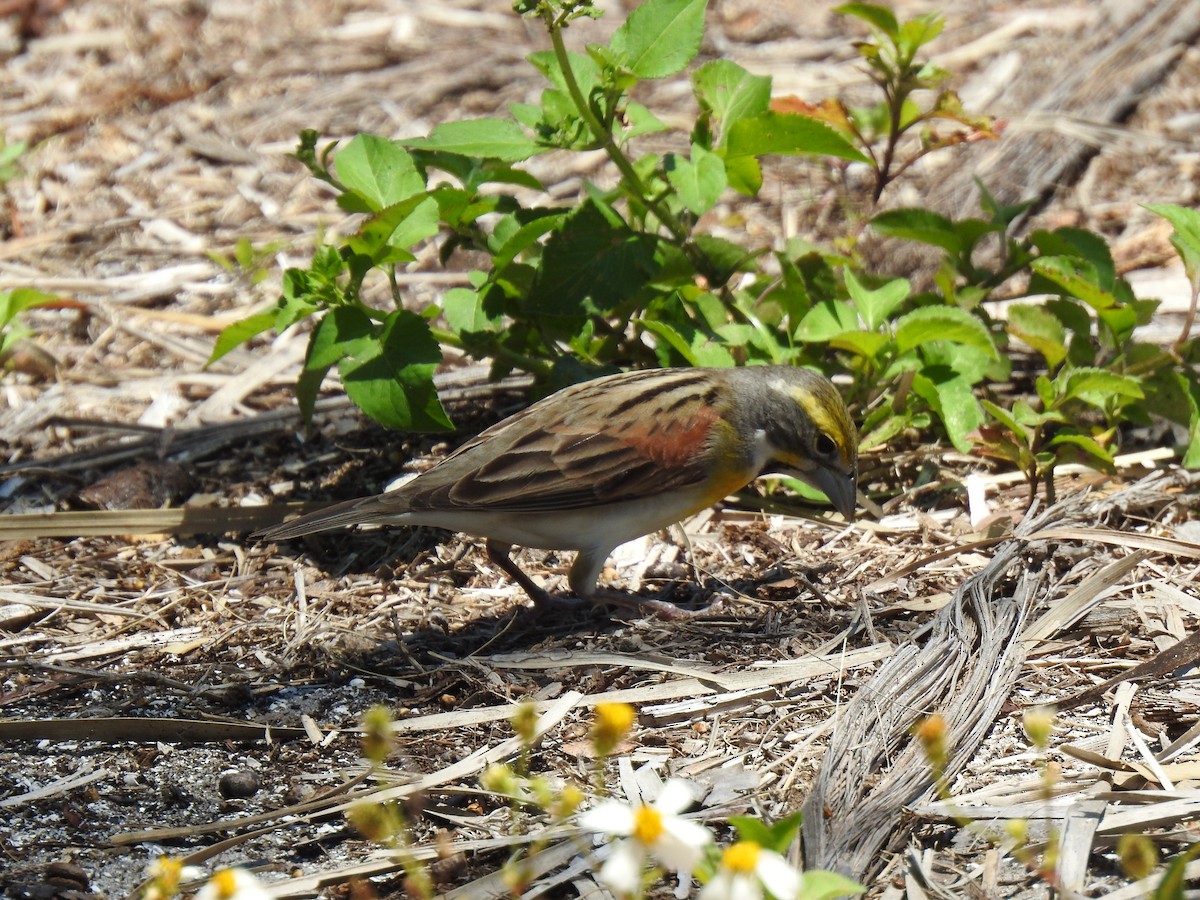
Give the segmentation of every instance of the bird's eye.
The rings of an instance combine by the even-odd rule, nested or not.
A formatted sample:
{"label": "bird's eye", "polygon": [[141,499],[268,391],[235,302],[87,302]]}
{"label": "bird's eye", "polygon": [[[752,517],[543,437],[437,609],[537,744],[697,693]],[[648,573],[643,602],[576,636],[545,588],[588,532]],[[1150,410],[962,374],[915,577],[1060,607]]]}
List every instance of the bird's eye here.
{"label": "bird's eye", "polygon": [[827,435],[822,433],[817,436],[815,443],[815,448],[818,453],[823,456],[829,456],[835,453],[837,449],[837,444]]}

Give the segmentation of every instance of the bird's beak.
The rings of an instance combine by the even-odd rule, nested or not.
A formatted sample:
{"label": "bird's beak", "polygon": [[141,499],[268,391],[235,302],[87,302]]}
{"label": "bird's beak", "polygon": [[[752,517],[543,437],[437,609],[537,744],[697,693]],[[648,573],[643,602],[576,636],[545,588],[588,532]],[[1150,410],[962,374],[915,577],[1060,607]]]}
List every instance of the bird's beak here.
{"label": "bird's beak", "polygon": [[848,521],[852,522],[857,504],[856,472],[846,473],[827,468],[819,468],[808,474],[807,481],[826,495],[834,507]]}

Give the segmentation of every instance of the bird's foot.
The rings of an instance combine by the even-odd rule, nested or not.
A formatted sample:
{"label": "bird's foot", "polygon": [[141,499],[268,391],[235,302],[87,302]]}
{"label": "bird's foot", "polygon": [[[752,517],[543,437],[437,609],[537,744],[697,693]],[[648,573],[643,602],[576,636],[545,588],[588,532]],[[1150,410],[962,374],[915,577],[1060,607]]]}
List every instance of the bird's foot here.
{"label": "bird's foot", "polygon": [[526,591],[534,602],[536,610],[540,613],[552,615],[560,615],[564,613],[579,614],[585,614],[590,612],[594,609],[595,605],[592,601],[572,596],[552,594],[542,589],[538,589],[537,593]]}
{"label": "bird's foot", "polygon": [[600,590],[591,599],[594,604],[615,607],[619,610],[625,610],[641,617],[655,617],[668,621],[680,621],[722,612],[726,609],[724,597],[718,597],[708,605],[695,609],[687,609],[658,597],[644,597],[623,592],[607,590]]}
{"label": "bird's foot", "polygon": [[568,614],[575,616],[585,615],[598,609],[607,608],[642,618],[653,617],[668,621],[682,621],[705,615],[726,612],[726,597],[719,597],[708,605],[695,609],[687,609],[660,598],[639,596],[615,590],[600,590],[586,598],[553,594],[539,588],[536,593],[527,591],[539,613],[556,617]]}

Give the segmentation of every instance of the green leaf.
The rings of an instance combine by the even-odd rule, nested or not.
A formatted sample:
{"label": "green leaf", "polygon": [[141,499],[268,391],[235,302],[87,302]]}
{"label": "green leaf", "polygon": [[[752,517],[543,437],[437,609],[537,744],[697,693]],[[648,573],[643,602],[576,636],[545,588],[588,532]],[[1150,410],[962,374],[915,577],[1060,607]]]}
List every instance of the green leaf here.
{"label": "green leaf", "polygon": [[726,174],[731,188],[747,196],[754,196],[761,189],[763,178],[760,164],[757,159],[751,156],[742,157],[726,157],[725,162]]}
{"label": "green leaf", "polygon": [[860,452],[884,446],[894,437],[910,427],[911,419],[907,414],[897,414],[888,412],[886,418],[879,422],[860,438],[859,446]]}
{"label": "green leaf", "polygon": [[1141,383],[1146,395],[1143,407],[1146,412],[1166,418],[1178,424],[1189,425],[1197,410],[1195,399],[1191,395],[1193,385],[1186,376],[1175,367],[1172,362],[1167,366],[1156,370]]}
{"label": "green leaf", "polygon": [[1071,447],[1082,450],[1084,454],[1100,464],[1101,468],[1106,471],[1113,471],[1113,454],[1091,437],[1078,432],[1058,432],[1046,445],[1055,448]]}
{"label": "green leaf", "polygon": [[516,121],[530,129],[535,129],[543,123],[543,109],[540,105],[528,103],[514,103],[509,103],[508,110]]}
{"label": "green leaf", "polygon": [[1065,421],[1063,414],[1055,409],[1049,409],[1042,411],[1037,410],[1026,401],[1019,399],[1013,402],[1012,414],[1016,421],[1029,428],[1037,428],[1051,422],[1061,422]]}
{"label": "green leaf", "polygon": [[825,870],[810,870],[802,873],[802,884],[798,895],[806,900],[830,900],[834,898],[864,893],[867,889],[862,885],[839,873]]}
{"label": "green leaf", "polygon": [[1187,865],[1200,854],[1200,844],[1194,844],[1186,850],[1172,857],[1160,882],[1155,889],[1153,896],[1154,900],[1182,900],[1185,896],[1185,889],[1190,882],[1186,872]]}
{"label": "green leaf", "polygon": [[1180,375],[1181,386],[1186,393],[1190,409],[1188,443],[1184,450],[1182,464],[1189,469],[1195,469],[1200,468],[1200,385],[1195,380],[1187,379]]}
{"label": "green leaf", "polygon": [[728,129],[733,122],[763,114],[769,110],[771,77],[754,75],[735,63],[727,60],[712,60],[699,67],[692,75],[693,90],[700,107],[718,121],[723,133],[717,146],[724,147]]}
{"label": "green leaf", "polygon": [[786,853],[802,824],[803,816],[802,811],[798,811],[771,825],[756,817],[748,816],[731,816],[727,821],[736,829],[739,840],[754,842],[763,848],[782,855]]}
{"label": "green leaf", "polygon": [[1030,200],[1011,205],[1006,205],[999,203],[986,187],[981,179],[977,177],[973,179],[980,193],[980,206],[992,224],[998,225],[1005,229],[1033,206],[1034,201]]}
{"label": "green leaf", "polygon": [[421,193],[387,207],[371,216],[363,223],[358,232],[346,242],[346,247],[353,253],[369,257],[373,264],[377,265],[390,262],[411,262],[415,257],[406,248],[438,233],[439,227],[439,209],[436,200]]}
{"label": "green leaf", "polygon": [[1200,285],[1200,211],[1177,205],[1145,205],[1146,209],[1166,219],[1174,227],[1171,242],[1183,261],[1187,275],[1194,286]]}
{"label": "green leaf", "polygon": [[844,275],[847,290],[868,329],[875,330],[884,324],[897,307],[907,299],[911,290],[910,283],[905,279],[900,278],[892,280],[875,290],[868,290],[850,268],[845,268]]}
{"label": "green leaf", "polygon": [[305,365],[306,369],[321,370],[337,364],[347,396],[369,416],[386,427],[410,430],[445,430],[452,426],[439,401],[432,380],[433,371],[442,361],[441,349],[424,319],[409,310],[398,310],[388,315],[379,325],[360,307],[340,306],[325,316],[314,333]]}
{"label": "green leaf", "polygon": [[702,322],[710,328],[715,330],[728,322],[729,313],[724,301],[715,294],[709,291],[698,291],[689,297],[691,304],[700,315]]}
{"label": "green leaf", "polygon": [[23,311],[34,307],[47,304],[58,299],[55,295],[47,294],[31,288],[18,288],[11,291],[0,292],[0,330],[2,330]]}
{"label": "green leaf", "polygon": [[781,272],[781,278],[769,282],[770,286],[762,297],[762,304],[776,304],[791,326],[788,330],[792,332],[811,307],[811,297],[801,272],[789,256],[783,252],[776,252],[774,256]]}
{"label": "green leaf", "polygon": [[1028,444],[1032,435],[1025,425],[1018,422],[1015,416],[1007,410],[985,399],[980,401],[983,408],[986,412],[1010,431],[1023,443]]}
{"label": "green leaf", "polygon": [[[332,366],[310,367],[307,363],[298,376],[295,388],[298,407],[303,421],[307,424],[311,423],[321,385]],[[317,329],[310,334],[309,347],[310,351],[317,336]]]}
{"label": "green leaf", "polygon": [[627,102],[624,108],[624,116],[625,126],[621,129],[620,136],[622,143],[636,137],[637,137],[669,130],[669,126],[658,118],[644,105],[634,102]]}
{"label": "green leaf", "polygon": [[768,826],[761,819],[751,816],[730,816],[728,822],[736,831],[740,840],[750,841],[766,848],[771,840],[771,832]]}
{"label": "green leaf", "polygon": [[427,138],[416,138],[403,141],[405,146],[415,149],[440,151],[468,156],[512,162],[527,159],[548,149],[537,142],[516,122],[508,119],[490,117],[486,118],[452,121],[436,126]]}
{"label": "green leaf", "polygon": [[695,56],[699,50],[703,31],[706,0],[648,0],[635,9],[613,35],[610,45],[618,64],[640,78],[661,78],[682,70]]}
{"label": "green leaf", "polygon": [[3,144],[3,139],[0,137],[0,169],[8,168],[12,168],[12,164],[22,156],[26,151],[28,146],[27,142],[16,142],[9,144]]}
{"label": "green leaf", "polygon": [[1038,374],[1035,380],[1035,391],[1045,408],[1051,408],[1055,406],[1057,402],[1054,386],[1048,377],[1044,374]]}
{"label": "green leaf", "polygon": [[780,332],[760,320],[747,311],[748,322],[738,322],[722,325],[716,329],[716,333],[729,345],[741,348],[747,361],[758,361],[774,364],[786,364],[794,361],[802,353],[798,348],[780,342]]}
{"label": "green leaf", "polygon": [[[493,266],[494,271],[502,271],[523,252],[533,246],[540,237],[559,228],[565,218],[565,214],[554,213],[536,218],[522,225],[514,232],[505,236],[503,244],[494,251]],[[498,236],[498,230],[494,235]]]}
{"label": "green leaf", "polygon": [[350,193],[339,198],[339,205],[356,212],[377,212],[425,190],[425,184],[410,155],[394,142],[374,135],[358,135],[337,153],[335,164],[338,179]]}
{"label": "green leaf", "polygon": [[976,347],[993,357],[998,355],[990,334],[981,321],[965,311],[952,307],[924,307],[912,311],[901,317],[896,323],[895,338],[899,351],[903,353],[929,342],[944,340]]}
{"label": "green leaf", "polygon": [[809,342],[826,342],[847,332],[859,330],[858,314],[847,302],[828,300],[813,306],[800,322],[795,335],[798,340]]}
{"label": "green leaf", "polygon": [[691,160],[672,154],[665,159],[667,179],[678,193],[685,206],[698,217],[713,207],[727,185],[724,161],[718,154],[707,150],[698,144],[692,144]]}
{"label": "green leaf", "polygon": [[1049,368],[1053,369],[1065,359],[1067,353],[1066,334],[1063,324],[1055,315],[1042,306],[1027,304],[1016,304],[1008,308],[1008,333],[1020,339],[1043,355]]}
{"label": "green leaf", "polygon": [[945,366],[964,378],[970,385],[978,384],[987,377],[996,359],[975,345],[943,340],[922,344],[919,351],[926,366]]}
{"label": "green leaf", "polygon": [[233,323],[222,330],[218,336],[209,359],[205,364],[206,367],[214,363],[233,349],[275,326],[277,316],[275,312],[271,311],[253,315]]}
{"label": "green leaf", "polygon": [[[336,305],[344,300],[344,293],[337,279],[346,266],[334,247],[322,246],[315,252],[310,269],[291,268],[285,271],[282,284],[282,295],[279,300],[276,313],[275,328],[282,332],[320,309]],[[336,262],[336,267],[327,265],[331,256]]]}
{"label": "green leaf", "polygon": [[500,160],[475,158],[441,151],[414,150],[410,153],[419,168],[440,170],[452,175],[469,194],[476,194],[482,185],[490,183],[513,184],[537,190],[545,190],[544,185],[532,175]]}
{"label": "green leaf", "polygon": [[1077,298],[1098,311],[1105,310],[1117,305],[1119,301],[1115,295],[1101,286],[1100,275],[1091,263],[1082,259],[1064,256],[1036,258],[1031,264],[1033,271],[1043,276],[1059,287],[1067,295]]}
{"label": "green leaf", "polygon": [[715,367],[732,367],[735,363],[733,357],[723,345],[714,341],[702,331],[689,323],[668,321],[647,318],[640,321],[641,327],[659,338],[675,351],[685,361],[692,366]]}
{"label": "green leaf", "polygon": [[20,322],[12,322],[5,328],[0,331],[0,371],[9,358],[9,355],[17,345],[31,337],[34,332]]}
{"label": "green leaf", "polygon": [[694,243],[705,255],[707,275],[717,284],[725,284],[735,273],[754,271],[754,255],[741,246],[725,239],[708,234],[698,233],[694,236]]}
{"label": "green leaf", "polygon": [[[897,46],[910,58],[914,56],[921,47],[935,39],[943,31],[944,21],[939,16],[931,14],[924,14],[904,22],[901,26],[900,33],[896,41]],[[925,78],[930,77],[925,67],[920,74]]]}
{"label": "green leaf", "polygon": [[1144,398],[1144,392],[1136,379],[1100,368],[1083,368],[1066,371],[1055,381],[1061,384],[1060,391],[1063,399],[1079,399],[1092,405],[1103,408],[1113,395],[1139,399]]}
{"label": "green leaf", "polygon": [[811,117],[792,113],[769,112],[752,117],[737,119],[730,127],[724,149],[726,159],[741,157],[756,157],[769,154],[830,156],[865,163],[868,159],[831,126]]}
{"label": "green leaf", "polygon": [[928,403],[940,417],[950,440],[960,452],[968,453],[972,445],[969,435],[983,424],[983,415],[968,380],[942,367],[928,367],[914,375],[912,385],[914,392]]}
{"label": "green leaf", "polygon": [[857,17],[877,29],[894,42],[899,37],[900,29],[899,23],[892,11],[886,7],[880,5],[865,3],[848,3],[835,7],[834,12],[844,15]]}
{"label": "green leaf", "polygon": [[1124,345],[1130,338],[1134,329],[1138,323],[1138,317],[1137,310],[1128,305],[1117,305],[1112,307],[1097,310],[1096,315],[1098,320],[1103,323],[1111,334],[1111,343],[1118,347]]}
{"label": "green leaf", "polygon": [[1089,336],[1092,329],[1092,320],[1086,308],[1078,301],[1073,298],[1055,298],[1045,301],[1042,305],[1060,321],[1064,327],[1078,335]]}
{"label": "green leaf", "polygon": [[846,350],[869,359],[874,360],[879,354],[890,342],[889,337],[876,331],[847,331],[829,339],[829,344],[831,348]]}
{"label": "green leaf", "polygon": [[799,810],[774,823],[770,827],[770,839],[763,846],[781,855],[786,854],[790,846],[801,828],[803,820],[803,812]]}
{"label": "green leaf", "polygon": [[318,323],[314,330],[306,353],[305,368],[318,369],[327,369],[337,364],[345,357],[356,352],[367,353],[369,343],[375,340],[376,324],[361,309],[351,306],[342,306],[329,311]]}
{"label": "green leaf", "polygon": [[870,222],[870,226],[883,235],[912,240],[939,247],[955,255],[961,254],[963,247],[963,240],[953,221],[931,210],[920,208],[907,208],[886,211],[875,216]]}
{"label": "green leaf", "polygon": [[479,293],[468,288],[456,287],[447,291],[443,297],[442,310],[448,325],[457,334],[495,331],[499,320],[490,316],[485,311],[482,298]]}
{"label": "green leaf", "polygon": [[[601,75],[601,67],[591,55],[568,51],[567,57],[569,65],[583,96],[590,97],[599,86]],[[555,87],[564,97],[568,92],[567,83],[555,53],[551,51],[541,51],[530,54],[527,58]]]}
{"label": "green leaf", "polygon": [[1040,252],[1041,257],[1063,256],[1088,262],[1094,271],[1096,283],[1106,289],[1112,289],[1116,282],[1116,272],[1110,249],[1103,237],[1085,229],[1070,227],[1063,227],[1051,231],[1039,230],[1030,235],[1030,241]]}
{"label": "green leaf", "polygon": [[552,234],[544,249],[541,267],[538,271],[526,302],[527,311],[535,315],[566,316],[605,314],[642,287],[656,271],[655,240],[649,235],[638,233],[619,223],[614,224],[593,200],[588,200],[565,219],[562,229]]}
{"label": "green leaf", "polygon": [[450,430],[453,426],[440,402],[433,381],[433,374],[443,359],[441,347],[430,331],[428,323],[420,316],[407,310],[396,310],[383,323],[379,355],[371,359],[338,364],[348,396],[369,415],[383,425],[399,429],[437,431]]}

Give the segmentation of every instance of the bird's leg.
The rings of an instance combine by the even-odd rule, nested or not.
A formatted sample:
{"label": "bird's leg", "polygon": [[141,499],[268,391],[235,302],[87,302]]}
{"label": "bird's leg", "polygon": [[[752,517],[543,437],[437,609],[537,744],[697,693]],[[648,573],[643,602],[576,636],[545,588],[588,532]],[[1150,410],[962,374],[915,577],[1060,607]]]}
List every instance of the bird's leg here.
{"label": "bird's leg", "polygon": [[629,611],[638,616],[653,616],[666,620],[677,620],[686,619],[707,612],[716,612],[721,601],[698,610],[687,610],[667,601],[655,598],[641,597],[624,592],[597,589],[597,581],[604,564],[612,550],[607,549],[602,551],[592,551],[584,550],[579,552],[570,570],[569,581],[574,593],[581,598],[598,605],[608,605]]}
{"label": "bird's leg", "polygon": [[[569,580],[573,593],[589,605],[608,605],[627,610],[642,616],[655,616],[668,620],[687,619],[702,613],[715,611],[719,603],[699,610],[687,610],[662,600],[638,597],[620,591],[598,591],[596,583],[604,563],[611,551],[580,551],[570,569]],[[485,545],[489,559],[500,568],[527,593],[539,610],[559,613],[575,605],[569,599],[555,596],[533,582],[510,557],[511,544],[489,539]]]}
{"label": "bird's leg", "polygon": [[539,608],[543,609],[561,606],[562,601],[555,597],[532,581],[516,564],[510,557],[511,545],[503,542],[489,539],[486,543],[486,551],[490,560],[499,567],[523,589]]}

